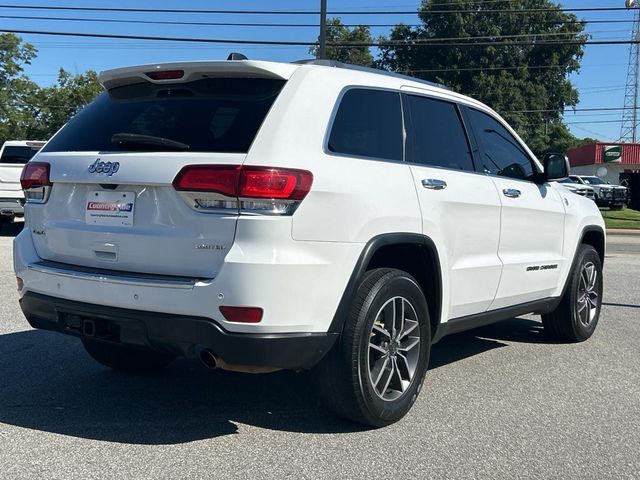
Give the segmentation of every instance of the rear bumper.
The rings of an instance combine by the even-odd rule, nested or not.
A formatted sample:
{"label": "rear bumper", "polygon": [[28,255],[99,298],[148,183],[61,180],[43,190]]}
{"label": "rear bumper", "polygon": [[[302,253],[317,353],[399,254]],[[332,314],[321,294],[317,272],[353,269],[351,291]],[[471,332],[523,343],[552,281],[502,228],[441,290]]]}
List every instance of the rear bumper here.
{"label": "rear bumper", "polygon": [[256,334],[227,332],[212,319],[116,308],[63,299],[31,292],[27,292],[20,301],[21,308],[32,327],[54,331],[79,337],[88,337],[121,344],[146,347],[194,358],[200,349],[209,348],[229,364],[290,369],[308,369],[321,360],[336,340],[337,334],[326,333]]}

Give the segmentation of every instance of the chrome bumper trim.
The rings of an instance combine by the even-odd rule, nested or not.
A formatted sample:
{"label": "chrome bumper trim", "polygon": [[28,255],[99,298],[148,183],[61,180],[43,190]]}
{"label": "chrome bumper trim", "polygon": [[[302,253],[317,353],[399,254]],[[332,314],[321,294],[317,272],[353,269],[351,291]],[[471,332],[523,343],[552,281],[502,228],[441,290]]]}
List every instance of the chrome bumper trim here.
{"label": "chrome bumper trim", "polygon": [[125,272],[119,272],[108,270],[93,269],[85,267],[70,265],[47,261],[41,261],[27,266],[29,270],[41,273],[102,283],[123,284],[136,286],[169,288],[182,289],[193,289],[196,284],[202,282],[209,282],[213,279],[203,279],[146,274],[141,274]]}

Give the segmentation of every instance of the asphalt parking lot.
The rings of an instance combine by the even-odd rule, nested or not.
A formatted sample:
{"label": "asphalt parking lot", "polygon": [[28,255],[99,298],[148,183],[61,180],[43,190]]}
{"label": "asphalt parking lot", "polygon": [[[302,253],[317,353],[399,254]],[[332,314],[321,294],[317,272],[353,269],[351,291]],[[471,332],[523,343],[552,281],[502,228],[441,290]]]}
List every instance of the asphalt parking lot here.
{"label": "asphalt parking lot", "polygon": [[4,230],[0,236],[0,478],[61,479],[133,478],[138,479],[189,478],[576,478],[640,479],[640,236],[610,236],[605,267],[605,302],[598,330],[592,339],[582,344],[556,344],[545,340],[537,317],[522,317],[447,338],[435,346],[424,390],[410,414],[397,424],[380,430],[366,430],[336,418],[320,406],[309,389],[307,376],[288,372],[256,376],[206,370],[197,363],[180,359],[163,372],[143,377],[115,373],[92,362],[76,339],[30,329],[19,309],[11,258],[11,242],[19,227]]}

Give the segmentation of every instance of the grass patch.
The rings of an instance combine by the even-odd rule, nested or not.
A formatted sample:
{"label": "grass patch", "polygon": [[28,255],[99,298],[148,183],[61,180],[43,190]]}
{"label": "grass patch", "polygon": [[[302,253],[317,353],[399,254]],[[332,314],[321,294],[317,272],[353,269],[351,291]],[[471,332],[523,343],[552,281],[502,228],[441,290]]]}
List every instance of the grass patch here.
{"label": "grass patch", "polygon": [[621,210],[604,210],[601,212],[605,222],[606,228],[611,229],[640,229],[640,211],[625,208]]}

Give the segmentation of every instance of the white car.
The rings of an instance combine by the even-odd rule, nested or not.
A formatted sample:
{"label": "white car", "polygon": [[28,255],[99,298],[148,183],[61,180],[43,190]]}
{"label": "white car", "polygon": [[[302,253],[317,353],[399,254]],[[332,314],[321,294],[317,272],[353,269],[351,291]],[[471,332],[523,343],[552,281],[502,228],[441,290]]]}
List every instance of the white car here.
{"label": "white car", "polygon": [[7,222],[11,222],[17,217],[23,217],[23,210],[24,198],[20,183],[20,175],[25,164],[38,152],[45,142],[33,141],[6,141],[0,148],[0,224]]}
{"label": "white car", "polygon": [[431,345],[445,335],[532,312],[541,314],[547,334],[569,341],[584,341],[593,334],[600,313],[605,237],[603,220],[595,203],[549,181],[568,176],[568,163],[563,155],[547,155],[543,166],[501,117],[478,101],[412,78],[325,61],[294,64],[236,60],[145,65],[108,71],[99,76],[106,91],[70,121],[25,168],[22,179],[26,197],[26,226],[15,240],[14,255],[21,307],[31,326],[79,336],[91,357],[112,368],[139,371],[162,367],[178,356],[198,358],[211,367],[254,372],[312,369],[325,401],[340,414],[368,425],[384,426],[404,417],[416,399],[427,369]]}
{"label": "white car", "polygon": [[592,200],[595,200],[594,188],[588,185],[580,183],[574,180],[569,177],[559,180],[556,182],[573,193],[583,196]]}

